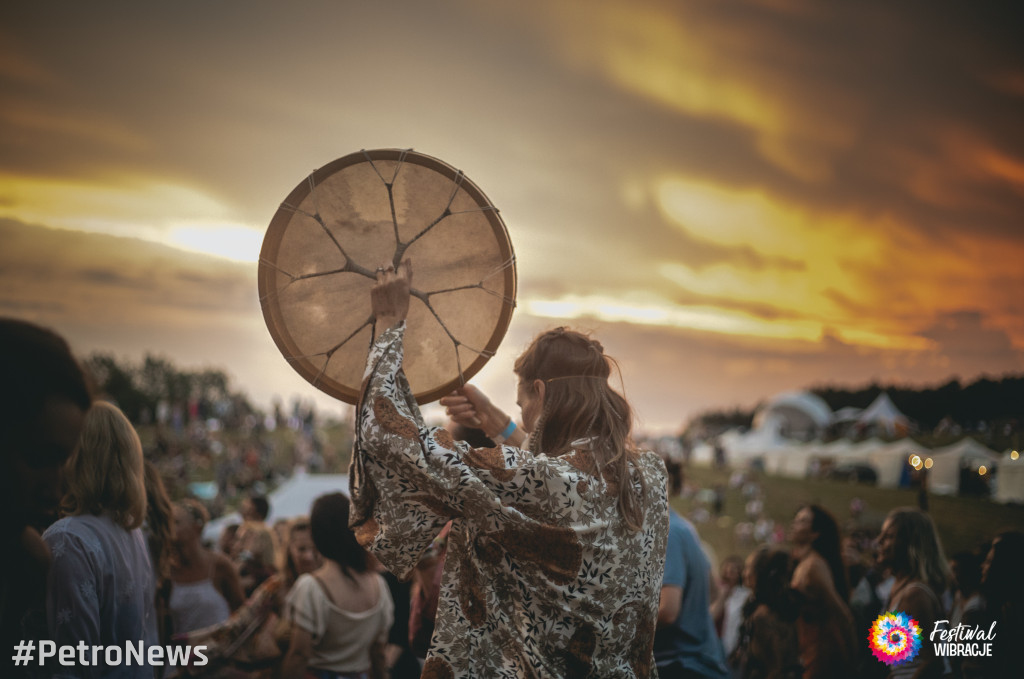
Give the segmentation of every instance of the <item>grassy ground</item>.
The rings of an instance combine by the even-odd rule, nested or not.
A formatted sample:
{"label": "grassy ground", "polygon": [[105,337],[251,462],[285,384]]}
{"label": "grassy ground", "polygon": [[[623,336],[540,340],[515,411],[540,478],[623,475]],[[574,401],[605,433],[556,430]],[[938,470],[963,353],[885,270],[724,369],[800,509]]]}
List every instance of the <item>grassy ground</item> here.
{"label": "grassy ground", "polygon": [[[872,486],[837,481],[792,479],[761,474],[753,478],[763,489],[764,512],[771,519],[787,528],[800,505],[808,503],[820,504],[832,512],[844,529],[860,527],[877,532],[887,513],[894,507],[919,505],[917,490],[876,488]],[[1024,529],[1024,506],[998,504],[983,498],[929,495],[930,514],[937,525],[947,556],[961,550],[970,550],[1006,527]],[[746,556],[755,546],[751,544],[741,544],[736,540],[735,525],[744,520],[746,501],[739,488],[729,489],[728,484],[731,471],[691,465],[686,472],[687,483],[703,488],[714,488],[717,484],[725,487],[725,499],[722,515],[705,523],[695,524],[702,539],[710,545],[719,559],[731,554]],[[671,503],[682,515],[690,517],[700,504],[695,497],[675,497]],[[865,509],[858,522],[851,521],[850,502],[859,497]]]}

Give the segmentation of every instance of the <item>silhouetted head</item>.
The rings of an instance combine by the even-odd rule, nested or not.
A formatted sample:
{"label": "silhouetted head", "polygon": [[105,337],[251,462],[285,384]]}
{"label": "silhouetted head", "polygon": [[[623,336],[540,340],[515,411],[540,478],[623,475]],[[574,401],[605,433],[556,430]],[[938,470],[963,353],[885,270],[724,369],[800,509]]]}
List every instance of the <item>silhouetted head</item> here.
{"label": "silhouetted head", "polygon": [[63,339],[51,331],[20,320],[0,318],[0,431],[0,511],[4,521],[17,526],[35,521],[55,511],[60,501],[62,467],[77,445],[85,414],[92,402],[91,391],[83,371]]}

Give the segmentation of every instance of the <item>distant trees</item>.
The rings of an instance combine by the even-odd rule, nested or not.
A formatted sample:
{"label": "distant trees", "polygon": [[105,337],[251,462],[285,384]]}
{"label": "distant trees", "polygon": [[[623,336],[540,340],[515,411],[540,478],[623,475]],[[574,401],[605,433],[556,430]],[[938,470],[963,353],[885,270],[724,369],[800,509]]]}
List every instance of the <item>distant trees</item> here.
{"label": "distant trees", "polygon": [[120,360],[107,353],[93,353],[84,359],[83,364],[94,380],[98,392],[116,403],[133,422],[145,424],[177,414],[184,419],[216,417],[229,420],[237,420],[256,411],[243,394],[231,391],[228,377],[223,371],[212,369],[193,370],[181,369],[165,358],[147,354],[139,364]]}
{"label": "distant trees", "polygon": [[[931,388],[914,388],[874,384],[857,389],[829,385],[814,387],[809,390],[823,399],[834,412],[845,407],[866,408],[883,392],[887,392],[896,407],[915,423],[919,432],[931,433],[942,425],[961,432],[982,432],[986,443],[1000,450],[1007,445],[1019,445],[1024,427],[1024,375],[1011,375],[998,379],[982,378],[964,386],[957,379]],[[688,423],[684,435],[689,440],[712,437],[730,428],[750,426],[756,408],[746,411],[737,409],[710,411],[700,414]]]}
{"label": "distant trees", "polygon": [[975,428],[980,422],[992,426],[1015,422],[1018,427],[1024,414],[1024,376],[1009,376],[996,380],[984,377],[964,387],[957,379],[937,387],[920,389],[873,384],[858,391],[836,387],[818,387],[810,390],[823,399],[834,411],[847,406],[865,408],[883,391],[887,392],[896,407],[916,423],[921,430],[932,430],[943,420],[950,420],[968,428]]}

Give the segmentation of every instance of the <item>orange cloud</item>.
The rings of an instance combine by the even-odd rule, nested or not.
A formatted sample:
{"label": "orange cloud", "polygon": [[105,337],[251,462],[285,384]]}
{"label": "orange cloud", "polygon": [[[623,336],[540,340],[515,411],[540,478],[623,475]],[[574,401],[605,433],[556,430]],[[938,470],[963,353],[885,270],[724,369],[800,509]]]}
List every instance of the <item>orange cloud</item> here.
{"label": "orange cloud", "polygon": [[831,178],[833,155],[854,143],[861,105],[853,95],[827,83],[804,84],[777,67],[779,62],[797,62],[802,58],[780,41],[764,40],[758,28],[749,22],[718,21],[677,3],[624,4],[612,1],[579,3],[559,3],[543,6],[554,15],[552,38],[574,64],[597,71],[623,89],[689,116],[723,121],[754,133],[757,149],[768,162],[805,181],[816,182]]}

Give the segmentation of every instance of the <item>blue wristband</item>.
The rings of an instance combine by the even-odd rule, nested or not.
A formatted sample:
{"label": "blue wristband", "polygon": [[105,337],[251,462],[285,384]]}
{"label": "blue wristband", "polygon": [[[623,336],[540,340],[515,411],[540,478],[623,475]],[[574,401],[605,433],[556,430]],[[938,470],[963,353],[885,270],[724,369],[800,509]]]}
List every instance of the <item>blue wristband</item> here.
{"label": "blue wristband", "polygon": [[498,436],[502,442],[506,440],[513,434],[517,427],[517,426],[514,420],[510,419],[510,421],[505,428]]}

